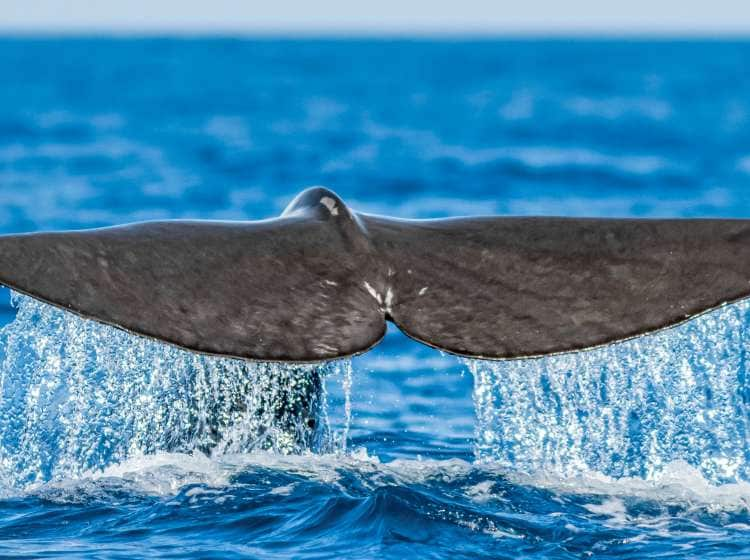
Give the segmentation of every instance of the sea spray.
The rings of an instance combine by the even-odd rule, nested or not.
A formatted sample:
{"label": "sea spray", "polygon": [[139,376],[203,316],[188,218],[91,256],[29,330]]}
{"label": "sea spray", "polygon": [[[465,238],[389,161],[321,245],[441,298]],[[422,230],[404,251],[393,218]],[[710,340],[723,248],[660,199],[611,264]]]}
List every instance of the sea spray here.
{"label": "sea spray", "polygon": [[638,477],[649,480],[657,477],[665,466],[679,460],[697,468],[708,481],[719,483],[750,480],[748,405],[750,390],[747,375],[749,301],[744,301],[715,310],[669,330],[593,350],[529,360],[497,362],[465,360],[475,379],[476,454],[480,461],[495,461],[516,471],[556,473],[566,476],[595,472],[614,477]]}
{"label": "sea spray", "polygon": [[347,361],[307,365],[264,363],[198,355],[76,316],[28,297],[13,294],[13,303],[18,309],[16,319],[0,332],[0,481],[7,486],[23,486],[33,483],[74,477],[144,454],[166,451],[183,453],[200,452],[216,455],[262,450],[284,453],[333,452],[344,448],[351,408],[346,404],[343,425],[334,429],[329,419],[326,384],[340,377],[347,404],[351,385],[351,364]]}

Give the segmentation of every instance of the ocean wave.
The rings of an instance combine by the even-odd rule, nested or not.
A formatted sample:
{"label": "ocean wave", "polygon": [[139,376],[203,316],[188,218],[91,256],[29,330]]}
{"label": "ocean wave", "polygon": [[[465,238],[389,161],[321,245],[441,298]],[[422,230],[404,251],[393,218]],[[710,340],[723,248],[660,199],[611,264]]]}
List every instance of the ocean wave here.
{"label": "ocean wave", "polygon": [[675,464],[674,478],[663,483],[590,479],[570,481],[511,473],[496,466],[456,460],[397,460],[385,463],[361,450],[349,455],[314,455],[290,457],[262,453],[226,456],[216,460],[194,455],[166,454],[139,457],[82,478],[47,483],[0,499],[0,536],[5,544],[22,534],[33,551],[61,554],[69,541],[80,542],[81,549],[111,556],[126,554],[120,547],[126,542],[154,546],[175,541],[185,555],[206,556],[221,542],[221,549],[256,557],[271,548],[282,556],[333,555],[345,545],[349,558],[402,557],[405,553],[472,558],[518,558],[519,552],[529,556],[575,558],[598,553],[637,558],[646,550],[677,557],[686,550],[706,551],[701,557],[721,556],[722,543],[747,544],[750,526],[745,521],[749,495],[746,487],[730,486],[715,488]]}
{"label": "ocean wave", "polygon": [[602,199],[594,194],[590,196],[527,196],[510,198],[504,201],[502,212],[512,215],[555,215],[589,217],[621,217],[632,216],[657,218],[676,215],[689,216],[704,215],[708,209],[711,214],[721,215],[726,214],[735,206],[736,197],[730,190],[721,188],[712,188],[699,191],[693,195],[683,194],[677,198],[666,197],[659,193],[647,193],[637,197],[623,196],[613,196]]}
{"label": "ocean wave", "polygon": [[209,118],[205,124],[203,130],[207,135],[220,140],[226,144],[229,148],[241,150],[248,150],[253,147],[253,143],[249,128],[245,119],[239,116],[217,115]]}
{"label": "ocean wave", "polygon": [[[621,513],[620,506],[637,511],[639,502],[677,507],[683,515],[695,515],[750,512],[750,484],[745,482],[716,484],[702,476],[701,472],[681,460],[667,464],[659,476],[649,481],[636,477],[615,478],[593,471],[566,478],[555,473],[523,473],[492,462],[474,463],[458,459],[396,459],[385,463],[361,447],[349,453],[284,455],[268,452],[223,455],[214,459],[200,453],[185,454],[160,452],[150,455],[139,455],[101,470],[86,472],[74,478],[36,484],[23,490],[5,489],[3,499],[10,499],[16,496],[36,496],[58,503],[82,503],[104,499],[112,493],[171,498],[187,491],[187,497],[213,494],[211,490],[231,491],[242,488],[249,478],[266,475],[265,491],[278,496],[290,495],[292,481],[317,483],[342,494],[369,495],[388,488],[413,488],[433,491],[451,498],[481,505],[510,505],[509,492],[537,492],[552,503],[567,499],[597,515],[612,517]],[[608,512],[605,507],[618,503],[618,509]]]}
{"label": "ocean wave", "polygon": [[672,106],[669,102],[662,99],[647,97],[614,97],[600,98],[580,96],[575,96],[564,101],[563,106],[568,110],[576,115],[583,117],[596,117],[611,120],[615,120],[630,116],[637,116],[656,121],[662,121],[670,117],[673,112]]}
{"label": "ocean wave", "polygon": [[511,121],[524,120],[533,118],[534,114],[536,97],[529,90],[523,89],[512,93],[511,97],[499,110],[500,116],[506,120]]}
{"label": "ocean wave", "polygon": [[517,163],[536,170],[567,168],[607,170],[639,176],[645,176],[672,171],[679,171],[683,166],[658,154],[612,154],[582,146],[568,145],[552,145],[546,144],[472,147],[444,142],[434,131],[399,127],[390,127],[380,124],[370,123],[364,128],[372,140],[382,142],[387,139],[397,139],[414,150],[419,158],[428,160],[453,159],[469,167],[502,163]]}

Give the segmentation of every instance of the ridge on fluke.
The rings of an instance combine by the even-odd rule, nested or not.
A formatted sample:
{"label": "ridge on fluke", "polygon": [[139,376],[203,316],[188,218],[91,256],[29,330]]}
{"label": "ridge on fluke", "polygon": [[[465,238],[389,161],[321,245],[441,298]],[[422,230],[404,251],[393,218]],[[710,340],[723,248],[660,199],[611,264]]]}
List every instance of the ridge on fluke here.
{"label": "ridge on fluke", "polygon": [[642,335],[677,324],[723,304],[750,296],[750,220],[686,219],[588,219],[545,217],[468,217],[428,220],[401,220],[353,212],[334,192],[317,186],[300,193],[279,218],[252,222],[160,221],[81,231],[35,233],[0,236],[0,284],[87,318],[197,352],[260,361],[315,362],[366,352],[384,336],[387,319],[418,341],[454,354],[491,359],[523,358],[586,349]]}

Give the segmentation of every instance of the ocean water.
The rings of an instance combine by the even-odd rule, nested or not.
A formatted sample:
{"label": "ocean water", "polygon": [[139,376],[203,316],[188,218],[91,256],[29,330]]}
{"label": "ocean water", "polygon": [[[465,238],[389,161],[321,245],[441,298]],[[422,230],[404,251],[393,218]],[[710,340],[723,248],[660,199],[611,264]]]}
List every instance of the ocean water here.
{"label": "ocean water", "polygon": [[[72,316],[6,291],[0,292],[0,551],[3,557],[376,558],[745,558],[750,556],[750,303],[727,306],[673,330],[594,351],[521,362],[463,361],[417,344],[391,328],[381,346],[352,360],[296,368],[199,357]],[[595,216],[750,217],[750,43],[675,41],[468,41],[0,38],[0,233],[81,228],[160,218],[259,219],[276,215],[301,188],[319,183],[333,188],[356,210],[407,217],[483,214]],[[318,382],[313,426],[268,413],[276,398]]]}

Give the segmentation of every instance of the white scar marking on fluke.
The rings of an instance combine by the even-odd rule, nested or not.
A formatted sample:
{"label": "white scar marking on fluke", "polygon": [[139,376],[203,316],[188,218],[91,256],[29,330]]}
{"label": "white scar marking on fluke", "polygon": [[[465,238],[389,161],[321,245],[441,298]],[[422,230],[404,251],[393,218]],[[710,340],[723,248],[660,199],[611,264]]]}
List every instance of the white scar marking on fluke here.
{"label": "white scar marking on fluke", "polygon": [[428,289],[429,288],[425,286],[419,290],[418,295],[421,296],[425,294]]}
{"label": "white scar marking on fluke", "polygon": [[364,281],[364,286],[366,289],[375,300],[380,304],[382,304],[382,298],[372,286],[366,281]]}
{"label": "white scar marking on fluke", "polygon": [[393,301],[394,294],[391,288],[387,289],[384,301],[383,298],[367,281],[364,281],[364,286],[368,292],[381,306],[381,310],[391,314],[391,308]]}
{"label": "white scar marking on fluke", "polygon": [[338,283],[334,281],[329,280],[325,280],[325,283],[332,286],[338,286]]}
{"label": "white scar marking on fluke", "polygon": [[319,202],[326,207],[333,216],[337,216],[339,212],[335,200],[329,197],[322,197]]}
{"label": "white scar marking on fluke", "polygon": [[388,288],[386,293],[385,302],[385,310],[390,313],[391,311],[391,307],[393,299],[393,293],[391,289],[392,288]]}
{"label": "white scar marking on fluke", "polygon": [[317,343],[317,348],[325,353],[329,353],[332,354],[337,352],[337,349],[334,347],[324,343]]}

